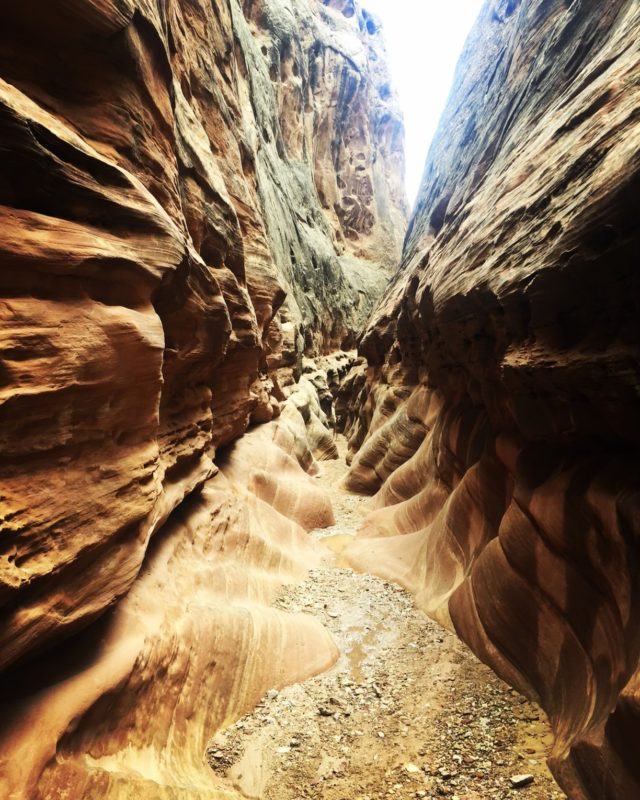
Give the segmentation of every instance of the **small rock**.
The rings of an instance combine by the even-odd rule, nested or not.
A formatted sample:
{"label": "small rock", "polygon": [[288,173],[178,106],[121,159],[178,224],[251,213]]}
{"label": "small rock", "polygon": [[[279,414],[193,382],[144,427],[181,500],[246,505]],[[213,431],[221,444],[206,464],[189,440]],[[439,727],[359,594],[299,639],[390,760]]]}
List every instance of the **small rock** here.
{"label": "small rock", "polygon": [[523,788],[530,785],[534,782],[534,776],[530,774],[524,774],[520,775],[517,775],[510,778],[511,785],[515,788]]}
{"label": "small rock", "polygon": [[278,697],[279,693],[278,691],[274,689],[270,689],[267,693],[267,695],[266,696],[268,700],[274,700]]}
{"label": "small rock", "polygon": [[417,774],[421,772],[421,770],[419,767],[412,763],[406,763],[403,768],[406,772],[410,774]]}
{"label": "small rock", "polygon": [[291,751],[291,747],[287,746],[282,746],[278,748],[277,749],[277,753],[282,754],[286,754],[290,752]]}

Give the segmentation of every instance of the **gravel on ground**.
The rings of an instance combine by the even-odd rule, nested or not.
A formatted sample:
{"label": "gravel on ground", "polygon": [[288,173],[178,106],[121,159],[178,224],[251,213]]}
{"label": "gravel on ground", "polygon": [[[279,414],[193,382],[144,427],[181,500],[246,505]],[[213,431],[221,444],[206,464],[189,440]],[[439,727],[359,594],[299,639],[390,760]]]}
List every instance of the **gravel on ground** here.
{"label": "gravel on ground", "polygon": [[331,493],[336,517],[335,527],[313,533],[335,552],[324,567],[312,571],[305,582],[283,592],[276,607],[317,616],[333,635],[342,653],[337,665],[327,673],[281,691],[271,690],[252,713],[213,737],[207,758],[218,776],[246,797],[264,800],[367,800],[419,798],[462,800],[556,800],[565,797],[551,778],[545,760],[553,740],[543,712],[504,684],[453,635],[419,612],[404,589],[370,575],[357,574],[340,562],[340,551],[356,532],[365,511],[366,499],[345,493],[336,487],[345,470],[345,440],[339,437],[340,461],[323,463],[319,479]]}

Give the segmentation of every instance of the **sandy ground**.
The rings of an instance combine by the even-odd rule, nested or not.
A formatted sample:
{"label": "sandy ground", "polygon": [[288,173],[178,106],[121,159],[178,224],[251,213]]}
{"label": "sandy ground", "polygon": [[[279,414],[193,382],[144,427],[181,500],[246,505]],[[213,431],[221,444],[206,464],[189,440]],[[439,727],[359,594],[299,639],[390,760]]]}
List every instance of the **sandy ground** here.
{"label": "sandy ground", "polygon": [[[300,800],[311,797],[326,800],[372,800],[380,798],[450,798],[454,800],[485,800],[494,799],[552,800],[565,797],[552,780],[544,761],[552,739],[543,713],[506,686],[453,635],[415,609],[409,595],[399,587],[370,576],[355,573],[341,564],[339,553],[360,525],[366,500],[346,494],[335,488],[346,469],[343,458],[338,462],[325,462],[319,479],[332,493],[337,525],[332,529],[313,533],[335,552],[325,567],[313,571],[306,582],[287,591],[276,604],[284,609],[316,615],[332,632],[342,655],[331,672],[281,691],[270,691],[258,708],[212,740],[208,753],[213,770],[247,797],[268,800]],[[528,775],[534,780],[523,788],[512,788],[512,777]],[[346,442],[339,440],[340,452],[343,457]]]}

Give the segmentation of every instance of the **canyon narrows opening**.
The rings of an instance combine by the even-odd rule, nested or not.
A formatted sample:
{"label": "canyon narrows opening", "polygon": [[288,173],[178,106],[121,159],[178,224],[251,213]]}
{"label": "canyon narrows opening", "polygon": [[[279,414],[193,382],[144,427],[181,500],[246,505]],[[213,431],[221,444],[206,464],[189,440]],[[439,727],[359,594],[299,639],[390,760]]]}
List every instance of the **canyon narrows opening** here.
{"label": "canyon narrows opening", "polygon": [[415,209],[410,214],[404,188],[405,132],[378,19],[358,0],[27,0],[0,6],[0,797],[9,800],[190,800],[399,798],[633,800],[640,798],[640,231],[640,5],[637,0],[486,0],[464,47],[444,113],[429,151]]}
{"label": "canyon narrows opening", "polygon": [[528,798],[546,800],[564,797],[545,766],[552,738],[542,711],[502,683],[451,633],[424,616],[403,588],[367,574],[354,572],[340,555],[362,526],[367,500],[339,488],[346,471],[347,440],[337,437],[340,460],[322,462],[318,481],[330,493],[335,511],[335,525],[310,533],[332,551],[304,582],[287,590],[274,604],[287,612],[315,615],[331,633],[341,652],[337,664],[327,672],[304,683],[267,692],[257,709],[214,737],[208,748],[209,761],[224,786],[229,780],[245,797],[278,800],[321,797],[330,800],[456,796],[469,800],[523,796],[514,786],[520,776]]}

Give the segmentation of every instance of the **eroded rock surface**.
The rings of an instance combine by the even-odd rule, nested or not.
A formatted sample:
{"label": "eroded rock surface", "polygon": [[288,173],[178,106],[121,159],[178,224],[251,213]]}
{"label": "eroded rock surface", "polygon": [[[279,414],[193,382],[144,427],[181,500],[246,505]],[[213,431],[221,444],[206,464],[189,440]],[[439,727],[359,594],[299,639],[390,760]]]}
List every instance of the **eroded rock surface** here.
{"label": "eroded rock surface", "polygon": [[[307,428],[320,456],[327,434],[317,413],[312,432],[293,402],[284,403],[302,372],[302,359],[350,346],[400,250],[406,212],[402,186],[402,123],[388,83],[381,35],[355,3],[341,9],[310,0],[253,0],[213,3],[196,0],[44,3],[32,0],[0,9],[0,644],[0,667],[6,671],[0,759],[0,795],[21,797],[191,797],[205,791],[204,735],[257,700],[264,688],[326,667],[335,653],[322,629],[266,610],[278,583],[300,577],[316,558],[302,527],[331,522],[329,503],[305,473],[316,463],[305,443]],[[236,446],[249,454],[250,468],[229,450],[253,422],[268,426]],[[213,459],[223,448],[229,465],[219,473]],[[251,666],[256,653],[269,651],[274,661]]]}
{"label": "eroded rock surface", "polygon": [[638,236],[637,201],[640,184],[639,73],[640,10],[636,2],[618,0],[605,4],[504,0],[487,3],[467,44],[444,118],[429,157],[416,213],[410,224],[402,266],[369,324],[359,351],[370,363],[349,378],[361,399],[346,412],[355,455],[346,486],[375,495],[373,511],[348,555],[352,563],[409,586],[425,610],[454,629],[498,674],[545,707],[557,737],[550,764],[563,789],[575,800],[613,800],[640,795],[640,776],[634,747],[640,730],[639,657],[639,595],[640,476],[638,454],[640,423]]}
{"label": "eroded rock surface", "polygon": [[[338,658],[334,642],[318,621],[302,615],[287,615],[269,607],[283,585],[300,579],[321,559],[321,552],[295,518],[301,514],[279,512],[278,493],[275,498],[255,489],[259,469],[247,468],[242,481],[226,465],[202,490],[180,505],[150,544],[140,574],[130,590],[111,613],[83,633],[26,665],[5,674],[2,692],[3,721],[0,730],[0,786],[3,797],[22,798],[84,797],[89,798],[212,797],[212,779],[203,757],[208,738],[216,730],[251,708],[271,686],[280,687],[327,669]],[[285,490],[307,498],[306,516],[325,524],[327,499],[281,444],[277,421],[244,436],[239,444],[259,456],[264,466],[281,473],[286,465]]]}

